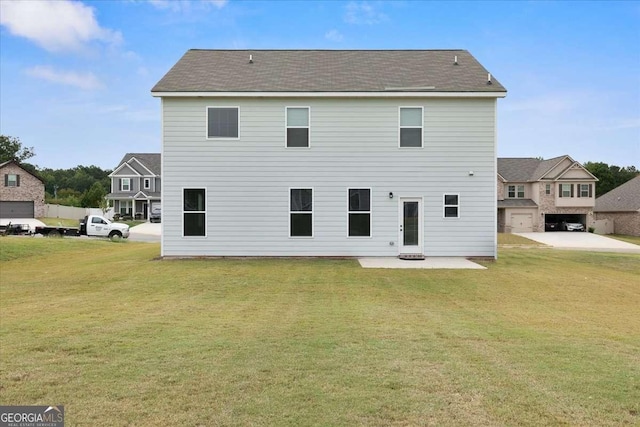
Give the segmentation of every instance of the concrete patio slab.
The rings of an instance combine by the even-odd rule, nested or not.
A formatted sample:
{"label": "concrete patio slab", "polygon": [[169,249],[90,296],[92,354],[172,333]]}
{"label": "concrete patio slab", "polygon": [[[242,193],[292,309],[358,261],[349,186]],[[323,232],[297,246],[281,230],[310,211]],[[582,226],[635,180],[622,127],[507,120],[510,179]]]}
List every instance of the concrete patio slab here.
{"label": "concrete patio slab", "polygon": [[486,269],[486,267],[482,266],[467,259],[458,257],[430,257],[423,260],[403,260],[393,257],[368,257],[364,258],[357,258],[362,268],[368,268],[403,269]]}

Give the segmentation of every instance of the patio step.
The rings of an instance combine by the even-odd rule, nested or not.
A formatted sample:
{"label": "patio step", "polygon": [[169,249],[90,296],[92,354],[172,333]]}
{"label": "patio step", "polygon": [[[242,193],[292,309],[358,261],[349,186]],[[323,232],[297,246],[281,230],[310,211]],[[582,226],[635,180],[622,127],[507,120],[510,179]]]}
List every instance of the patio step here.
{"label": "patio step", "polygon": [[425,258],[426,257],[422,254],[401,254],[397,257],[400,259],[405,260],[424,260]]}

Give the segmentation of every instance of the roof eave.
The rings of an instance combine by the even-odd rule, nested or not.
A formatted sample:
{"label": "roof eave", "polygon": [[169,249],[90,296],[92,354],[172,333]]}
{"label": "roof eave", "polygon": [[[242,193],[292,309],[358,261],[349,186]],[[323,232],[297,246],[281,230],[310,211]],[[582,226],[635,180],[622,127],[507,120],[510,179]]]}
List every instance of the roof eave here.
{"label": "roof eave", "polygon": [[244,97],[248,98],[263,97],[281,98],[300,97],[316,97],[349,98],[353,97],[362,98],[390,98],[401,97],[405,98],[418,97],[451,98],[502,98],[506,97],[507,91],[496,91],[428,91],[413,92],[405,91],[390,91],[372,92],[368,91],[360,92],[300,92],[296,91],[278,92],[263,92],[259,91],[247,92],[211,92],[203,91],[199,92],[187,91],[151,91],[152,97]]}

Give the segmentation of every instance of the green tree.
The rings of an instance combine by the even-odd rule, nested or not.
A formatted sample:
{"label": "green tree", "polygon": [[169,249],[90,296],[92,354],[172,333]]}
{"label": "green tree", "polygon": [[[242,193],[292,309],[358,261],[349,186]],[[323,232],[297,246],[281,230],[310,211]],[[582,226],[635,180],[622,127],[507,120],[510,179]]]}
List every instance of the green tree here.
{"label": "green tree", "polygon": [[97,181],[91,186],[91,188],[84,193],[81,202],[83,207],[96,208],[101,206],[101,201],[105,199],[106,193],[101,183]]}
{"label": "green tree", "polygon": [[21,162],[34,156],[35,154],[33,147],[23,147],[19,139],[20,138],[10,136],[0,135],[0,163],[13,160]]}
{"label": "green tree", "polygon": [[586,162],[583,166],[599,180],[596,186],[596,198],[623,184],[638,175],[639,173],[634,166],[622,167],[611,165],[601,162]]}

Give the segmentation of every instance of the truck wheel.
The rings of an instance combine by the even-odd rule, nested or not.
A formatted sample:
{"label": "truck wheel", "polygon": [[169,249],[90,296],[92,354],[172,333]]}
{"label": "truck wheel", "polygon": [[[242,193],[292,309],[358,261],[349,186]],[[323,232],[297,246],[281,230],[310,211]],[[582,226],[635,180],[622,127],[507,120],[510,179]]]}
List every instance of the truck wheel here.
{"label": "truck wheel", "polygon": [[62,235],[59,231],[55,230],[53,230],[49,232],[47,236],[51,238],[61,238],[62,236]]}
{"label": "truck wheel", "polygon": [[113,241],[117,241],[121,239],[122,237],[122,236],[121,232],[117,231],[113,231],[109,234],[109,238]]}

